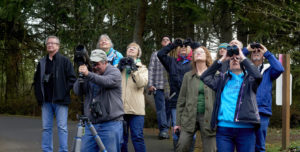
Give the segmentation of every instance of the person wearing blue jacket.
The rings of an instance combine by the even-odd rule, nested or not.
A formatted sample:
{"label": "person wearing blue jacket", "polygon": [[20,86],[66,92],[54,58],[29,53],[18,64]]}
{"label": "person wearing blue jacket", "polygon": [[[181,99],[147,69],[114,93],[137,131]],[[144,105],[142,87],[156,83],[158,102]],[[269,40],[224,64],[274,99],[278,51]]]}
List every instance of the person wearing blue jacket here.
{"label": "person wearing blue jacket", "polygon": [[117,67],[118,64],[121,58],[123,58],[123,55],[118,51],[114,49],[113,50],[113,45],[112,41],[108,35],[106,34],[102,34],[99,38],[96,48],[99,49],[100,49],[104,50],[107,56],[107,59],[108,63],[109,63],[114,66]]}
{"label": "person wearing blue jacket", "polygon": [[[260,119],[260,126],[256,131],[256,142],[255,151],[258,152],[265,152],[265,143],[267,131],[269,123],[270,117],[272,114],[272,81],[276,80],[280,75],[280,74],[284,72],[284,69],[282,65],[271,52],[267,50],[267,49],[264,45],[256,43],[256,47],[255,44],[252,44],[252,49],[250,43],[247,47],[247,49],[243,49],[243,54],[248,55],[250,51],[251,53],[251,60],[261,73],[263,77],[262,81],[257,90],[256,98],[259,110]],[[264,59],[267,59],[269,62],[269,64],[264,64]]]}

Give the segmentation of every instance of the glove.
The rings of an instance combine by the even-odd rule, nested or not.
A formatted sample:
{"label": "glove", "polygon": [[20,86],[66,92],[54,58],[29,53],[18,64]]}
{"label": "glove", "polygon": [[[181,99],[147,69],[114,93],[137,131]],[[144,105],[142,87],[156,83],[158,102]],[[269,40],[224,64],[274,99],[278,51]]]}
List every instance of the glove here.
{"label": "glove", "polygon": [[183,45],[187,47],[187,46],[191,46],[191,45],[193,42],[191,38],[188,38],[184,40]]}
{"label": "glove", "polygon": [[183,43],[181,39],[175,39],[174,44],[175,48],[179,46],[182,47],[183,45]]}
{"label": "glove", "polygon": [[190,45],[193,50],[194,50],[201,46],[202,45],[198,42],[192,42]]}
{"label": "glove", "polygon": [[118,68],[121,72],[126,68],[131,69],[131,67],[134,63],[134,60],[132,58],[128,57],[125,57],[123,58],[119,61]]}

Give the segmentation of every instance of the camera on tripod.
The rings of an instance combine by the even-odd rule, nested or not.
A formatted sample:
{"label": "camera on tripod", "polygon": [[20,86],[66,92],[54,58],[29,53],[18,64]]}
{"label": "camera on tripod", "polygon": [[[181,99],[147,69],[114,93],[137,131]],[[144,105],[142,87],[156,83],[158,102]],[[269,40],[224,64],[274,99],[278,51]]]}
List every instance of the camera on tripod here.
{"label": "camera on tripod", "polygon": [[[85,47],[86,46],[79,44],[81,45],[79,45],[75,48],[74,59],[74,63],[78,66],[85,65],[87,66],[89,71],[91,70],[90,61],[88,53]],[[85,78],[83,77],[85,76],[81,73],[79,73],[78,77],[81,79]]]}
{"label": "camera on tripod", "polygon": [[235,53],[235,55],[239,55],[239,50],[237,46],[235,45],[231,46],[227,46],[227,56],[232,57]]}
{"label": "camera on tripod", "polygon": [[130,74],[132,70],[133,71],[136,71],[138,67],[136,65],[133,59],[129,57],[125,57],[123,58],[119,61],[118,68],[121,72],[125,69],[127,69],[127,73]]}

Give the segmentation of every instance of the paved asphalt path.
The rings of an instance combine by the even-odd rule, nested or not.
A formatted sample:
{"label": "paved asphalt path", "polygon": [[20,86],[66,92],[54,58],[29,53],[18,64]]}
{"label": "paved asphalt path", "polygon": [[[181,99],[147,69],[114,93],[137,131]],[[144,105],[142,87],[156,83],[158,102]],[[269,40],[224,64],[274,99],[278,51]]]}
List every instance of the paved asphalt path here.
{"label": "paved asphalt path", "polygon": [[[41,141],[42,127],[41,118],[37,118],[18,116],[8,116],[0,115],[0,152],[41,152]],[[147,152],[172,152],[172,139],[164,140],[158,140],[157,135],[157,129],[145,129],[144,132],[146,147]],[[73,138],[75,137],[77,129],[77,122],[72,122],[68,122],[69,136],[68,142],[69,146],[69,150],[73,144]],[[56,122],[54,122],[54,152],[58,151],[58,139],[56,126]],[[131,143],[129,145],[129,152],[133,152],[134,150]]]}

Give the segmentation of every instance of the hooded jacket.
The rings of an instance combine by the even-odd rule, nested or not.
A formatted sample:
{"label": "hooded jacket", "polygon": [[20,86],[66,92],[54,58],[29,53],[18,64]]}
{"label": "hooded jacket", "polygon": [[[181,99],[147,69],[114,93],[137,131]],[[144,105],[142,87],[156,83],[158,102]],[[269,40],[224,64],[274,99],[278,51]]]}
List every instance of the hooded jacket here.
{"label": "hooded jacket", "polygon": [[[257,126],[260,124],[260,119],[256,99],[256,92],[259,85],[262,79],[262,76],[258,70],[254,65],[249,59],[244,59],[241,63],[241,68],[243,65],[246,71],[247,72],[243,71],[245,75],[239,92],[237,104],[235,111],[234,118],[233,122],[237,122],[248,123],[253,124]],[[222,63],[218,63],[218,61],[215,61],[212,66],[205,71],[200,78],[207,85],[216,92],[216,98],[213,111],[211,123],[211,128],[214,129],[216,128],[217,121],[221,103],[221,95],[225,86],[227,82],[231,77],[230,72],[221,72],[216,75],[216,72],[222,67]]]}

